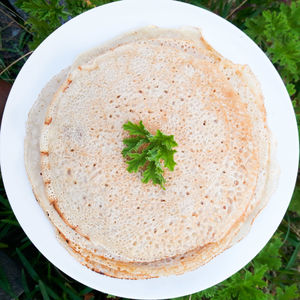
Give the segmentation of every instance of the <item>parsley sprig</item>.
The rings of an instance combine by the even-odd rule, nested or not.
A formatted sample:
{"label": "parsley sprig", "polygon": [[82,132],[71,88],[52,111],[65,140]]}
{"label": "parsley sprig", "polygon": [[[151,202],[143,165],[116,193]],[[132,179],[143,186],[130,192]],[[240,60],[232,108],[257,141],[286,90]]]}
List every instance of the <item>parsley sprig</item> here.
{"label": "parsley sprig", "polygon": [[123,125],[123,129],[129,132],[131,137],[123,139],[123,143],[127,146],[122,151],[122,156],[131,158],[127,162],[128,166],[127,170],[131,173],[134,172],[138,172],[142,167],[143,171],[142,183],[148,183],[151,179],[154,184],[158,184],[165,190],[164,184],[166,181],[162,174],[164,172],[161,161],[164,160],[164,167],[168,168],[172,172],[176,164],[174,160],[174,155],[177,151],[172,148],[178,146],[173,135],[165,135],[159,130],[157,130],[156,135],[152,135],[145,127],[141,120],[138,125],[129,121]]}

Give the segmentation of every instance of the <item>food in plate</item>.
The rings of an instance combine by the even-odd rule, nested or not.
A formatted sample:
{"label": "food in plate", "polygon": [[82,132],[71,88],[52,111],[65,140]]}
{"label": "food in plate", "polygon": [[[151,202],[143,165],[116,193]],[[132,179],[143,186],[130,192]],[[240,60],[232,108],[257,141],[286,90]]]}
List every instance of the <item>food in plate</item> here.
{"label": "food in plate", "polygon": [[[234,244],[246,235],[255,217],[266,204],[276,181],[276,164],[274,160],[274,144],[267,123],[263,96],[259,83],[248,66],[235,64],[223,57],[204,40],[198,28],[165,29],[152,26],[127,33],[80,55],[71,66],[58,74],[44,87],[28,116],[25,144],[25,166],[36,198],[56,230],[58,237],[69,252],[84,265],[93,270],[113,277],[131,279],[142,279],[183,273],[201,266]],[[173,135],[178,145],[174,156],[176,163],[174,171],[164,170],[166,181],[164,191],[160,186],[141,182],[141,173],[128,173],[126,161],[122,155],[123,141],[128,135],[122,128],[127,121],[135,123],[142,121],[147,129],[153,134],[159,130],[168,135]]]}

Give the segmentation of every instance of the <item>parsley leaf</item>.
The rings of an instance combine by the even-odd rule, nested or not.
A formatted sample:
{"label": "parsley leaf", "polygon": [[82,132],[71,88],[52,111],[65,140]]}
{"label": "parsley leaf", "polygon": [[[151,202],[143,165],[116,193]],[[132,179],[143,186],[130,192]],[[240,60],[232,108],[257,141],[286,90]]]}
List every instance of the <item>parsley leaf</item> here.
{"label": "parsley leaf", "polygon": [[129,132],[130,135],[145,136],[145,137],[150,136],[150,134],[145,128],[141,120],[139,123],[140,124],[135,124],[129,121],[123,125],[123,129]]}
{"label": "parsley leaf", "polygon": [[[122,126],[124,130],[128,131],[131,137],[123,139],[123,143],[127,146],[122,151],[122,156],[131,158],[127,162],[128,166],[127,170],[131,173],[134,172],[138,172],[140,168],[144,168],[142,182],[147,184],[151,179],[154,184],[158,184],[165,190],[164,184],[166,181],[163,175],[163,170],[161,161],[164,161],[164,166],[173,172],[176,163],[174,160],[174,155],[177,151],[172,149],[178,145],[174,139],[174,135],[165,135],[159,130],[157,130],[156,135],[152,135],[145,127],[141,120],[138,125],[129,121]],[[141,147],[144,150],[139,151]]]}
{"label": "parsley leaf", "polygon": [[147,161],[147,153],[144,152],[140,153],[128,153],[128,156],[133,159],[127,161],[128,165],[129,165],[127,169],[130,173],[138,171],[140,167],[144,166],[144,165]]}
{"label": "parsley leaf", "polygon": [[169,150],[172,150],[172,148],[178,146],[174,139],[174,136],[172,135],[167,136],[163,134],[160,130],[157,130],[157,131],[156,135],[149,138],[149,141],[152,143],[164,146]]}
{"label": "parsley leaf", "polygon": [[164,166],[168,168],[169,170],[173,171],[176,164],[176,162],[174,160],[174,155],[176,152],[176,150],[170,150],[162,148],[161,151],[161,157],[164,161]]}
{"label": "parsley leaf", "polygon": [[123,143],[128,146],[122,150],[122,154],[123,156],[127,156],[130,152],[134,151],[138,151],[139,148],[145,143],[147,143],[147,139],[142,139],[139,137],[132,137],[130,138],[125,139],[124,138]]}
{"label": "parsley leaf", "polygon": [[162,174],[163,172],[160,162],[155,162],[151,161],[148,165],[146,169],[143,174],[142,182],[144,183],[148,183],[150,179],[151,181],[152,179],[153,184],[159,184],[163,187],[164,182],[165,184],[165,180]]}

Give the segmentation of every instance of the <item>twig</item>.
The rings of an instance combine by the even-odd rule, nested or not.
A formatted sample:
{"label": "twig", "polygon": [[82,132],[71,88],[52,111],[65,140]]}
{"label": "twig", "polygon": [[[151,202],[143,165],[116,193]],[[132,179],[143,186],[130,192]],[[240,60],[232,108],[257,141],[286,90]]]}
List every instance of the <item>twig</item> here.
{"label": "twig", "polygon": [[296,228],[298,227],[294,225],[289,223],[285,220],[283,219],[282,223],[286,224],[284,225],[290,226],[290,230],[296,235],[299,240],[300,240],[300,229]]}
{"label": "twig", "polygon": [[280,247],[285,243],[290,233],[290,219],[287,213],[288,224],[287,225],[288,230],[287,228],[287,232],[283,241]]}
{"label": "twig", "polygon": [[15,21],[12,21],[5,26],[1,28],[0,27],[0,32],[4,31],[5,30],[11,26],[14,22]]}
{"label": "twig", "polygon": [[32,33],[23,25],[15,20],[11,15],[7,14],[4,10],[0,9],[0,12],[4,14],[6,16],[12,20],[16,23],[27,32],[32,35]]}
{"label": "twig", "polygon": [[0,76],[4,73],[11,67],[19,61],[29,55],[32,54],[33,51],[30,51],[20,57],[14,61],[3,70],[0,72]]}
{"label": "twig", "polygon": [[4,3],[0,3],[2,5],[7,9],[14,15],[17,16],[25,22],[26,21],[18,12],[14,11],[6,5]]}
{"label": "twig", "polygon": [[249,0],[244,0],[243,2],[230,12],[230,13],[225,19],[227,20],[239,9]]}

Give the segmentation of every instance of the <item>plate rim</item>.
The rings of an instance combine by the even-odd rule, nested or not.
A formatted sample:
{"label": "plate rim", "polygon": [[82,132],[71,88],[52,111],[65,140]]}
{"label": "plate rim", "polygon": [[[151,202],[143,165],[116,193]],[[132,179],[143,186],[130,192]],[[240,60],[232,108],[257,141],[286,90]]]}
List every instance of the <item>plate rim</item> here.
{"label": "plate rim", "polygon": [[[28,228],[22,225],[23,220],[20,215],[15,213],[16,209],[15,207],[16,203],[9,195],[12,195],[11,189],[8,177],[7,162],[5,159],[7,155],[7,151],[5,148],[5,131],[8,123],[7,119],[9,114],[8,109],[12,106],[13,96],[17,93],[15,90],[17,85],[14,84],[7,100],[7,104],[4,110],[1,127],[1,137],[0,141],[1,157],[1,171],[3,178],[4,187],[7,192],[8,199],[11,206],[17,219],[25,233],[31,241],[30,235],[32,234],[28,230]],[[72,26],[73,23],[78,21],[84,15],[92,14],[97,10],[101,11],[105,7],[123,6],[130,5],[133,3],[137,4],[138,0],[125,0],[127,1],[114,2],[97,7],[86,12],[74,18],[63,25],[46,38],[38,48],[34,52],[24,65],[17,77],[14,83],[18,83],[22,78],[23,74],[22,72],[25,66],[38,54],[40,49],[46,45],[49,40],[53,38],[56,33],[64,30],[65,26]],[[246,36],[246,40],[254,45],[263,53],[262,51],[254,42],[235,26],[217,15],[205,9],[185,3],[168,0],[164,0],[164,3],[174,4],[178,6],[191,6],[198,11],[202,10],[203,13],[212,15],[214,18],[217,17],[228,23],[235,28],[237,28],[242,34]],[[113,290],[112,290],[115,295],[123,297],[146,299],[158,299],[157,296],[145,295],[141,293],[135,294],[130,291],[126,293],[119,293]],[[53,264],[71,277],[77,280],[78,277],[65,271],[63,267],[59,266],[47,257],[50,256],[46,254],[40,249],[42,245],[32,242],[39,251]],[[168,295],[165,293],[161,293],[163,297],[167,298],[172,297],[172,298],[187,295],[198,291],[197,286],[194,286],[194,289],[190,289],[184,294],[169,293]],[[273,69],[273,73],[275,72],[279,78],[278,82],[281,82],[285,90],[286,96],[289,98],[284,85],[278,73],[275,68],[264,53],[265,58],[267,58],[269,63]],[[299,157],[299,150],[298,131],[293,133],[298,133],[294,136],[297,147],[293,157]],[[287,198],[291,198],[296,179],[296,172],[294,167],[294,186],[290,185],[290,190]],[[227,272],[230,276],[240,269],[241,267],[233,268],[233,272]],[[151,0],[152,4],[160,5],[162,2],[158,0]],[[89,283],[83,282],[83,284],[87,285],[99,290],[99,287],[94,286]],[[294,129],[297,128],[295,117],[294,114]],[[289,110],[293,110],[291,102],[289,105]],[[286,201],[286,209],[287,209],[289,201]],[[110,291],[101,290],[106,293],[110,293]],[[271,236],[264,242],[266,244]],[[121,281],[118,279],[113,279],[113,281]],[[143,1],[139,0],[139,2],[146,2],[146,0]],[[278,229],[276,227],[273,233]],[[149,281],[155,280],[154,278]],[[145,288],[145,285],[141,285]],[[177,277],[184,276],[181,275]],[[297,168],[298,170],[298,163]]]}

